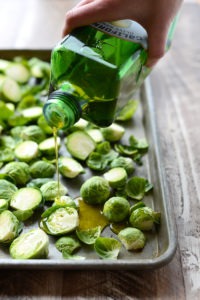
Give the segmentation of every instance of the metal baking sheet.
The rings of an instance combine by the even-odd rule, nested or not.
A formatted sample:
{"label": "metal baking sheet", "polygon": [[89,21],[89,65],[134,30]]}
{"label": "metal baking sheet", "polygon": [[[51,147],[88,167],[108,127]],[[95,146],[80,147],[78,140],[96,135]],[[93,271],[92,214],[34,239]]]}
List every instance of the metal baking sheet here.
{"label": "metal baking sheet", "polygon": [[[141,89],[139,93],[140,102],[139,107],[134,117],[126,126],[126,132],[122,142],[126,143],[131,133],[138,138],[146,137],[150,145],[148,153],[143,158],[143,165],[136,167],[135,175],[146,177],[154,186],[153,192],[144,197],[145,204],[156,210],[161,212],[161,223],[159,227],[152,232],[146,232],[147,242],[143,250],[138,252],[128,251],[122,247],[118,260],[103,260],[98,257],[88,246],[87,250],[81,250],[78,254],[86,257],[86,260],[67,260],[62,258],[62,254],[54,247],[55,237],[50,237],[50,242],[49,255],[47,259],[23,260],[15,260],[10,257],[6,248],[0,248],[0,264],[1,268],[9,268],[52,269],[75,269],[124,270],[155,269],[169,263],[175,254],[177,241],[174,222],[173,211],[166,186],[166,181],[159,145],[159,138],[157,130],[156,120],[154,110],[154,101],[149,79],[147,79]],[[37,57],[49,61],[50,55],[50,50],[0,50],[0,58],[11,59],[16,56]],[[69,182],[65,178],[61,181],[68,186],[69,195],[76,197],[79,195],[79,187],[91,174],[88,169],[85,174],[79,176],[78,179]],[[38,222],[32,223],[27,221],[24,232],[34,227],[38,226]],[[109,236],[116,236],[108,229],[106,229]]]}

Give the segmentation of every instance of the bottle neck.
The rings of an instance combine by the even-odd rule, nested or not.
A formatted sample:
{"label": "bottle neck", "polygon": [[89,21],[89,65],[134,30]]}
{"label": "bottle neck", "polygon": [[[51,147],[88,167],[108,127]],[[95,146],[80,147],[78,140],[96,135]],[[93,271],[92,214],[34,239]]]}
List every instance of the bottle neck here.
{"label": "bottle neck", "polygon": [[58,129],[66,129],[71,127],[72,126],[80,119],[81,115],[81,108],[79,102],[74,95],[67,91],[60,90],[56,90],[50,94],[47,101],[44,106],[43,111],[45,117],[47,122],[52,128],[54,127]]}

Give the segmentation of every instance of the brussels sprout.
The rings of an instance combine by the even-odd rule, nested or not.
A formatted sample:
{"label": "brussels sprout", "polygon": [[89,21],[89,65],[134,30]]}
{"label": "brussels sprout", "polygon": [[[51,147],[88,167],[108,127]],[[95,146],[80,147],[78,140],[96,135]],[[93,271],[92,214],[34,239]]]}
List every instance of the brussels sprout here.
{"label": "brussels sprout", "polygon": [[52,235],[62,235],[71,232],[76,229],[79,223],[79,219],[77,210],[72,207],[68,207],[52,206],[51,208],[46,210],[42,215],[42,219],[40,225],[45,232]]}
{"label": "brussels sprout", "polygon": [[21,143],[15,148],[15,155],[20,161],[29,162],[37,157],[39,153],[38,148],[38,144],[36,142],[32,141],[25,141]]}
{"label": "brussels sprout", "polygon": [[52,178],[38,178],[31,180],[27,185],[27,187],[33,187],[37,188],[35,187],[39,188],[44,184],[50,181],[52,181]]}
{"label": "brussels sprout", "polygon": [[39,143],[43,141],[46,137],[44,133],[40,127],[36,125],[31,125],[26,127],[22,130],[21,134],[21,138],[24,140],[31,140],[37,143]]}
{"label": "brussels sprout", "polygon": [[139,177],[133,177],[129,179],[126,185],[126,191],[128,196],[133,199],[138,200],[142,200],[145,194],[145,189],[147,181],[145,178]]}
{"label": "brussels sprout", "polygon": [[38,106],[33,106],[35,107],[31,107],[21,110],[21,112],[22,116],[30,120],[36,120],[41,116],[43,112],[42,107]]}
{"label": "brussels sprout", "polygon": [[125,121],[130,120],[135,113],[138,107],[138,101],[133,99],[130,99],[123,108],[120,109],[117,113],[117,115],[116,120],[119,121]]}
{"label": "brussels sprout", "polygon": [[30,173],[33,178],[49,178],[54,176],[56,170],[55,166],[50,163],[46,161],[39,160],[39,161],[34,162],[30,167]]}
{"label": "brussels sprout", "polygon": [[8,104],[3,102],[4,101],[0,101],[0,119],[3,120],[8,120],[10,116],[12,116],[14,111],[12,107],[11,109],[10,105],[9,107]]}
{"label": "brussels sprout", "polygon": [[94,248],[97,254],[103,259],[117,259],[119,252],[121,248],[121,243],[117,240],[113,238],[105,237],[98,237],[95,242],[94,244]]}
{"label": "brussels sprout", "polygon": [[14,184],[4,179],[0,179],[0,198],[2,198],[8,201],[10,201],[13,195],[18,189]]}
{"label": "brussels sprout", "polygon": [[14,160],[15,156],[12,149],[10,148],[6,148],[4,149],[0,149],[0,162],[9,162]]}
{"label": "brussels sprout", "polygon": [[5,199],[0,199],[0,212],[4,211],[2,210],[7,210],[9,205],[7,204],[9,204],[7,200]]}
{"label": "brussels sprout", "polygon": [[22,140],[22,139],[21,135],[23,131],[26,127],[27,126],[16,126],[14,127],[13,127],[10,131],[11,136],[16,140]]}
{"label": "brussels sprout", "polygon": [[12,242],[10,246],[10,254],[12,258],[17,259],[36,259],[47,258],[49,250],[49,240],[47,235],[43,230],[39,229],[33,229],[21,235]]}
{"label": "brussels sprout", "polygon": [[59,196],[63,196],[67,194],[68,192],[68,190],[64,185],[60,184],[58,190],[58,182],[54,180],[52,180],[44,184],[40,187],[40,189],[45,200],[46,201],[54,201],[55,199],[58,195],[59,193]]}
{"label": "brussels sprout", "polygon": [[103,135],[100,129],[94,128],[90,129],[88,129],[87,132],[93,140],[97,143],[99,143],[103,141],[104,139]]}
{"label": "brussels sprout", "polygon": [[18,235],[21,230],[22,229],[21,224],[19,221],[12,212],[8,210],[3,210],[5,211],[0,212],[0,243],[4,243],[6,244],[12,242]]}
{"label": "brussels sprout", "polygon": [[154,223],[159,224],[160,222],[161,213],[153,211],[151,208],[147,207],[142,207],[132,211],[129,221],[132,226],[141,230],[151,230],[153,227]]}
{"label": "brussels sprout", "polygon": [[103,213],[106,218],[111,222],[120,222],[126,219],[129,215],[130,209],[130,205],[128,201],[125,198],[121,197],[112,197],[106,201],[103,208]]}
{"label": "brussels sprout", "polygon": [[108,182],[103,178],[99,176],[93,176],[84,182],[81,187],[80,192],[81,196],[86,203],[94,205],[97,204],[103,204],[108,198],[110,194],[110,188]]}
{"label": "brussels sprout", "polygon": [[117,168],[113,168],[108,171],[103,175],[106,180],[107,180],[109,184],[112,188],[116,188],[119,189],[125,186],[127,178],[127,174],[124,168],[120,167],[115,167]]}
{"label": "brussels sprout", "polygon": [[143,232],[136,228],[128,227],[119,232],[118,237],[127,250],[135,250],[144,248],[146,240],[145,236],[143,233]]}
{"label": "brussels sprout", "polygon": [[86,132],[78,130],[68,135],[68,136],[65,142],[66,147],[70,154],[74,157],[81,160],[86,160],[90,153],[95,149],[96,145],[96,144],[94,141]]}
{"label": "brussels sprout", "polygon": [[82,130],[86,129],[89,124],[89,122],[84,119],[80,118],[70,129],[70,131],[75,131]]}
{"label": "brussels sprout", "polygon": [[40,190],[35,188],[29,187],[25,187],[20,189],[14,193],[10,202],[10,206],[14,209],[23,211],[35,209],[36,208],[41,204],[42,200],[42,194]]}
{"label": "brussels sprout", "polygon": [[[39,144],[39,150],[43,153],[47,155],[51,155],[50,156],[55,154],[55,142],[54,137],[49,137],[51,138],[46,139]],[[61,144],[61,142],[60,137],[57,137],[57,143],[58,149],[60,148]]]}
{"label": "brussels sprout", "polygon": [[49,126],[43,114],[42,116],[40,116],[37,122],[38,125],[43,131],[45,133],[48,135],[52,134],[53,132],[52,128]]}
{"label": "brussels sprout", "polygon": [[30,179],[30,175],[29,166],[28,164],[24,162],[20,162],[15,161],[13,162],[7,163],[3,169],[4,172],[13,178],[14,181],[17,186],[24,186]]}
{"label": "brussels sprout", "polygon": [[79,239],[84,243],[89,245],[94,244],[96,239],[100,236],[102,228],[101,226],[98,226],[94,228],[84,229],[85,230],[78,228],[76,229],[76,233]]}
{"label": "brussels sprout", "polygon": [[72,254],[73,252],[81,247],[81,245],[79,241],[76,237],[72,236],[63,236],[57,240],[55,245],[58,250],[59,251],[63,253],[63,252],[67,252],[68,254]]}
{"label": "brussels sprout", "polygon": [[60,172],[64,177],[69,178],[74,178],[81,174],[85,172],[81,164],[74,159],[69,157],[60,157],[58,161],[58,167]]}
{"label": "brussels sprout", "polygon": [[4,135],[0,136],[0,146],[2,146],[2,148],[7,148],[14,149],[16,145],[16,142],[13,137],[12,137],[8,135]]}
{"label": "brussels sprout", "polygon": [[6,67],[5,73],[7,76],[20,83],[25,83],[29,80],[30,74],[30,73],[27,67],[26,67],[21,63],[11,62],[7,68]]}
{"label": "brussels sprout", "polygon": [[104,137],[107,141],[114,142],[119,141],[122,137],[124,135],[125,131],[124,127],[122,127],[122,126],[115,123],[112,123],[109,127],[101,128],[101,131]]}
{"label": "brussels sprout", "polygon": [[133,173],[134,169],[134,163],[132,159],[128,157],[123,157],[121,156],[116,158],[111,162],[110,167],[112,168],[121,167],[125,169],[128,175],[131,175]]}
{"label": "brussels sprout", "polygon": [[72,207],[76,209],[78,209],[78,207],[75,201],[69,196],[59,196],[61,197],[57,197],[56,196],[55,201],[53,205],[62,206],[68,206]]}

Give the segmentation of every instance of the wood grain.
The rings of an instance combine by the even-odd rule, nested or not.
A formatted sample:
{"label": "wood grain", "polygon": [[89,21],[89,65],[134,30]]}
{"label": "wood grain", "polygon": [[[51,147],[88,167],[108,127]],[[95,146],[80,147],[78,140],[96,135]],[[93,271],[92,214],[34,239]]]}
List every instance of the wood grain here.
{"label": "wood grain", "polygon": [[[154,97],[161,150],[170,198],[169,201],[173,202],[178,234],[178,248],[174,259],[166,266],[158,270],[133,272],[129,271],[91,271],[5,270],[0,270],[0,299],[14,299],[18,300],[33,299],[146,299],[196,300],[200,298],[200,261],[200,240],[199,236],[200,230],[200,184],[200,149],[199,128],[200,102],[199,98],[200,90],[200,38],[199,34],[200,22],[200,7],[197,1],[185,1],[171,51],[157,65],[151,76]],[[12,48],[52,48],[60,38],[65,12],[78,1],[72,0],[68,1],[60,0],[0,0],[0,47],[5,49]]]}

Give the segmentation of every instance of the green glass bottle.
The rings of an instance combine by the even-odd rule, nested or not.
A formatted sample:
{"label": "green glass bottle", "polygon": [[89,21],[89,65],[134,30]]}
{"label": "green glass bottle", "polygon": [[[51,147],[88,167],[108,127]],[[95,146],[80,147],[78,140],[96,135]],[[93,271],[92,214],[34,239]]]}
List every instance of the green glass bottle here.
{"label": "green glass bottle", "polygon": [[69,35],[67,36],[53,49],[51,57],[51,74],[49,96],[47,101],[44,106],[44,115],[48,123],[52,127],[61,128],[65,129],[70,127],[82,117],[101,127],[109,126],[114,120],[118,110],[125,104],[129,96],[126,90],[130,84],[132,92],[138,88],[151,70],[144,66],[147,58],[147,35],[145,30],[136,22],[129,20],[108,23],[97,23],[76,29]]}

